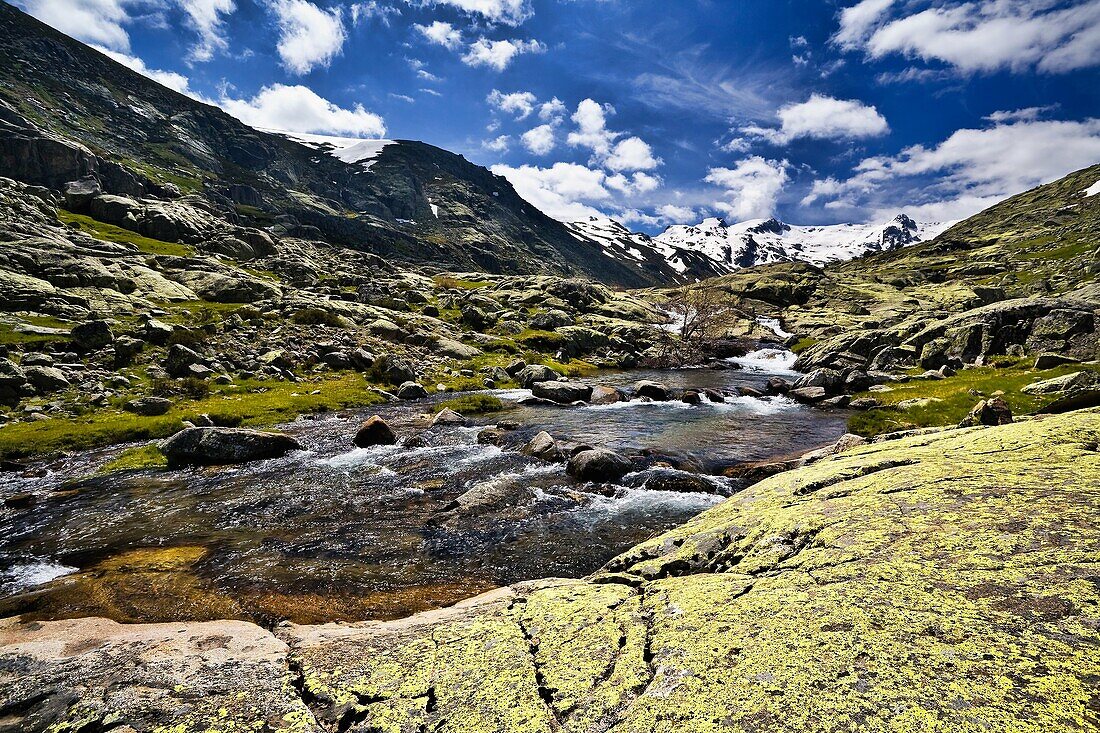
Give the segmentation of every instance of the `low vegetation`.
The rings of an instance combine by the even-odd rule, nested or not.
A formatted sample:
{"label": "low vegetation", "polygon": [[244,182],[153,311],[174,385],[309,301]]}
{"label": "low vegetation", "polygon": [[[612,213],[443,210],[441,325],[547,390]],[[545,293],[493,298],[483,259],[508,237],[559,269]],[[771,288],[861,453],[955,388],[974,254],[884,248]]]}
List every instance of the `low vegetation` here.
{"label": "low vegetation", "polygon": [[[1069,365],[1047,370],[1037,371],[1021,363],[1005,363],[1000,366],[981,367],[965,369],[954,376],[939,380],[918,379],[895,385],[887,392],[865,392],[855,397],[873,397],[882,403],[883,407],[855,414],[849,420],[848,431],[868,437],[908,429],[958,424],[980,400],[1000,391],[1016,416],[1035,412],[1054,399],[1052,395],[1029,395],[1019,391],[1030,384],[1084,369],[1098,369],[1080,365]],[[898,408],[899,402],[920,401]]]}
{"label": "low vegetation", "polygon": [[106,474],[124,471],[143,470],[167,467],[167,459],[154,443],[126,449],[114,459],[105,464],[99,469],[98,473]]}
{"label": "low vegetation", "polygon": [[188,245],[166,242],[144,236],[132,231],[96,220],[86,215],[76,214],[63,209],[58,209],[58,218],[64,223],[72,227],[77,228],[95,238],[106,241],[133,245],[144,254],[170,256],[188,257],[195,255],[195,250]]}

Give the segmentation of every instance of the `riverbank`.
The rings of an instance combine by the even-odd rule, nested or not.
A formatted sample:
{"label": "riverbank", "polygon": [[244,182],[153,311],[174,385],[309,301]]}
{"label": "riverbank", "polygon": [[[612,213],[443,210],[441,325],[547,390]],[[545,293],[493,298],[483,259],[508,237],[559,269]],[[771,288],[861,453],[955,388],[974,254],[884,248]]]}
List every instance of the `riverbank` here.
{"label": "riverbank", "polygon": [[524,583],[451,608],[392,623],[281,627],[273,633],[241,622],[123,626],[90,619],[24,625],[9,619],[0,634],[2,677],[3,706],[21,721],[94,725],[116,720],[139,729],[160,726],[184,730],[271,728],[310,731],[354,725],[403,731],[426,725],[441,730],[711,730],[718,724],[803,731],[876,727],[1017,730],[1095,730],[1099,592],[1093,580],[1100,544],[1100,412],[1084,411],[986,429],[950,430],[867,446],[764,481],[678,528],[634,548],[585,580]]}

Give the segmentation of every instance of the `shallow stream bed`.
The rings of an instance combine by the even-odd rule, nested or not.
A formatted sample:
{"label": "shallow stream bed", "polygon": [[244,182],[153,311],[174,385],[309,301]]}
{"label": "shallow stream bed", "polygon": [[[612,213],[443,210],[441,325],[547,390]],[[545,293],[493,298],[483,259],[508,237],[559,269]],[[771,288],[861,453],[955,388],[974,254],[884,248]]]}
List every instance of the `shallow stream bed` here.
{"label": "shallow stream bed", "polygon": [[[298,622],[395,618],[449,604],[491,588],[530,578],[586,576],[622,550],[686,520],[723,499],[717,495],[581,485],[566,476],[563,465],[538,462],[511,450],[476,443],[478,430],[499,420],[517,421],[523,438],[544,429],[560,439],[630,450],[658,450],[708,473],[739,462],[789,456],[827,443],[842,435],[847,414],[808,409],[782,398],[732,397],[726,404],[649,403],[638,401],[599,407],[522,406],[476,420],[476,426],[425,430],[422,416],[433,404],[398,404],[296,421],[280,428],[295,435],[307,449],[282,458],[234,467],[130,472],[93,476],[124,447],[92,451],[34,465],[25,474],[0,474],[0,497],[31,493],[35,500],[27,506],[0,509],[0,615],[23,613],[40,618],[104,615],[123,621],[189,620],[234,617],[269,623],[285,618]],[[616,387],[649,377],[675,388],[761,387],[771,375],[790,376],[788,354],[765,350],[740,361],[744,369],[603,374],[592,382]],[[467,489],[485,482],[531,489],[521,504],[471,512],[448,511],[447,506]],[[360,421],[376,411],[402,436],[423,433],[426,447],[354,448],[350,442]],[[530,393],[518,390],[497,393],[508,402]]]}

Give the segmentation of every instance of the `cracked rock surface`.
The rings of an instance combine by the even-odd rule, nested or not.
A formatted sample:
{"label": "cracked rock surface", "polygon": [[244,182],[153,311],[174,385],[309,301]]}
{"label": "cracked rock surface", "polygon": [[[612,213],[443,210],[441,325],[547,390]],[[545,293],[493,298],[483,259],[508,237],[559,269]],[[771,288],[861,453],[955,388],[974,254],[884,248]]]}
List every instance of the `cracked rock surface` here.
{"label": "cracked rock surface", "polygon": [[274,634],[242,622],[124,626],[94,619],[22,625],[11,619],[0,627],[0,728],[225,730],[424,731],[1005,731],[1100,730],[1100,411],[1085,411],[986,429],[952,430],[869,445],[766,480],[680,527],[624,553],[590,579],[526,582],[402,621],[279,627]]}

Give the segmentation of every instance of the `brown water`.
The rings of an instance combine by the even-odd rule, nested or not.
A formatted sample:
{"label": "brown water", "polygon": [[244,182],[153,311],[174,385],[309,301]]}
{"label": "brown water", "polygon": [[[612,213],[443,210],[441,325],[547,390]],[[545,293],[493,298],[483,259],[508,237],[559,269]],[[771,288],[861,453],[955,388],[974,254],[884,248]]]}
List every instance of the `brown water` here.
{"label": "brown water", "polygon": [[[285,618],[300,622],[393,618],[458,601],[493,587],[535,577],[582,577],[634,544],[678,524],[721,500],[721,496],[580,485],[565,475],[563,467],[476,442],[477,427],[424,430],[420,416],[431,406],[400,404],[376,409],[403,435],[423,433],[427,447],[354,449],[349,441],[365,412],[298,420],[284,427],[308,449],[283,458],[235,467],[135,472],[86,479],[123,447],[90,452],[35,466],[27,475],[0,475],[0,496],[32,492],[37,501],[30,507],[0,509],[0,614],[25,613],[42,618],[103,614],[126,622],[234,617],[270,622]],[[733,399],[728,404],[637,403],[585,408],[523,407],[479,421],[517,420],[524,438],[544,429],[561,438],[625,449],[658,449],[702,470],[810,449],[842,435],[846,414],[806,409],[785,400]],[[769,374],[783,371],[780,361],[750,362],[760,370],[640,372],[601,376],[600,384],[628,384],[640,378],[656,378],[671,386],[726,389],[763,383]],[[468,516],[444,510],[450,502],[469,488],[485,480],[536,489],[518,505]],[[718,479],[720,491],[737,488]]]}

